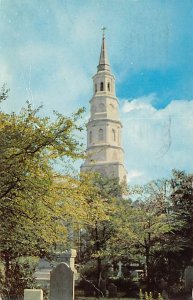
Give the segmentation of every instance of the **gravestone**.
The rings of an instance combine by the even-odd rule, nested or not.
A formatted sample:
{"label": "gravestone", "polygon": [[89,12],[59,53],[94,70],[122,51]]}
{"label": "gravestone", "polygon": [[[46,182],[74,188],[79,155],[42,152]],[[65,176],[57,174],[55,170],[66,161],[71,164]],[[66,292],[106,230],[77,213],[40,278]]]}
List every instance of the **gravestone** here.
{"label": "gravestone", "polygon": [[43,291],[40,289],[24,289],[24,300],[43,300]]}
{"label": "gravestone", "polygon": [[117,277],[120,277],[118,278],[123,277],[122,268],[123,263],[120,261],[118,263],[119,270],[118,271]]}
{"label": "gravestone", "polygon": [[185,287],[185,291],[187,292],[191,292],[193,287],[193,266],[187,266],[184,273]]}
{"label": "gravestone", "polygon": [[69,266],[65,263],[60,263],[51,271],[50,276],[50,300],[74,300],[74,273]]}
{"label": "gravestone", "polygon": [[116,298],[117,296],[117,287],[114,283],[110,283],[108,287],[109,294],[109,298]]}

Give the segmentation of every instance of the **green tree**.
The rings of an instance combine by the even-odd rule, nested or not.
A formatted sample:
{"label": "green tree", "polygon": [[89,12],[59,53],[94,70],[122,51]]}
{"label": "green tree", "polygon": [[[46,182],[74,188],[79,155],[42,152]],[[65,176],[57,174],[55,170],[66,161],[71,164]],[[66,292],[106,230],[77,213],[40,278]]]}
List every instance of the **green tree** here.
{"label": "green tree", "polygon": [[119,209],[115,219],[116,229],[116,233],[110,241],[111,247],[115,247],[116,251],[124,256],[128,255],[130,260],[138,261],[144,264],[145,268],[145,278],[149,289],[151,284],[154,279],[156,259],[157,251],[163,251],[167,249],[168,245],[168,233],[171,233],[176,225],[175,220],[175,216],[172,214],[167,212],[168,209],[166,204],[168,200],[165,190],[165,186],[157,182],[152,182],[145,186],[134,190],[135,199],[138,198],[134,202],[130,202],[127,200],[123,200],[119,204]]}
{"label": "green tree", "polygon": [[178,171],[174,170],[173,175],[171,179],[172,190],[171,199],[171,205],[172,203],[171,209],[174,213],[175,212],[178,218],[183,221],[183,227],[178,232],[181,236],[182,241],[185,241],[186,249],[190,250],[191,255],[188,255],[190,261],[193,257],[192,258],[193,242],[193,175],[187,174],[183,171]]}
{"label": "green tree", "polygon": [[[56,162],[65,160],[67,158],[74,159],[82,157],[82,146],[78,138],[78,132],[83,129],[78,124],[82,109],[69,118],[57,113],[53,120],[46,117],[41,117],[41,109],[33,109],[29,103],[19,114],[8,114],[0,111],[0,212],[0,256],[4,271],[3,290],[7,299],[12,295],[14,278],[17,279],[17,284],[23,286],[23,269],[20,258],[32,256],[40,257],[49,256],[56,248],[65,249],[69,242],[74,242],[74,229],[95,226],[96,222],[108,219],[106,201],[100,196],[95,197],[97,187],[93,188],[93,181],[89,174],[71,175],[67,173],[57,172],[54,168]],[[0,97],[0,101],[6,100],[7,92],[4,87]]]}
{"label": "green tree", "polygon": [[19,299],[23,296],[23,292],[26,287],[30,288],[34,288],[35,286],[35,269],[37,265],[38,261],[38,258],[32,257],[20,257],[13,260],[12,259],[11,265],[12,263],[11,268],[9,271],[10,281],[9,280],[10,286],[5,285],[5,278],[4,267],[2,264],[1,273],[1,295],[6,296],[9,294],[9,298],[12,299]]}
{"label": "green tree", "polygon": [[[172,277],[174,277],[173,281],[182,280],[184,274],[184,270],[187,265],[192,264],[193,256],[192,257],[193,245],[193,175],[185,173],[184,171],[174,170],[170,182],[171,188],[172,190],[170,200],[170,212],[175,213],[177,222],[182,224],[180,227],[176,227],[174,231],[175,235],[175,248],[177,248],[177,251],[168,254],[168,264],[170,267],[170,273],[174,273],[172,270],[176,270]],[[178,274],[178,278],[174,278],[176,274]]]}
{"label": "green tree", "polygon": [[[81,253],[80,257],[81,259],[81,263],[87,267],[91,262],[92,266],[92,271],[90,275],[97,280],[98,286],[101,277],[104,270],[105,263],[111,258],[111,255],[107,248],[108,242],[114,233],[113,221],[112,220],[116,213],[116,202],[118,198],[122,196],[123,191],[123,187],[119,185],[117,178],[110,179],[99,174],[93,174],[92,184],[93,186],[87,196],[87,202],[90,207],[92,214],[90,214],[92,221],[82,230],[81,237],[82,245],[80,249]],[[97,212],[99,207],[101,208],[100,215]]]}
{"label": "green tree", "polygon": [[156,259],[157,263],[157,268],[155,271],[155,276],[164,278],[168,283],[169,287],[183,281],[184,274],[184,270],[187,265],[192,264],[192,259],[193,241],[192,237],[193,229],[193,188],[192,184],[193,180],[193,175],[187,174],[183,171],[173,170],[172,174],[171,179],[167,180],[166,184],[169,195],[167,203],[167,211],[169,215],[173,215],[175,218],[175,224],[174,228],[171,233],[167,235],[168,242],[166,247],[160,251],[158,251]]}
{"label": "green tree", "polygon": [[[83,130],[81,126],[77,125],[78,120],[82,110],[80,110],[70,118],[65,117],[60,114],[56,113],[54,122],[46,117],[41,117],[38,109],[33,109],[29,103],[19,114],[8,114],[1,111],[0,116],[0,221],[0,256],[5,268],[5,285],[8,298],[11,287],[12,278],[14,261],[19,257],[24,256],[42,256],[50,252],[53,247],[58,244],[64,244],[67,236],[67,224],[71,219],[82,220],[85,215],[82,211],[81,205],[84,201],[84,191],[77,191],[82,184],[78,179],[55,173],[53,166],[55,161],[69,157],[73,159],[81,157],[81,145],[78,141],[77,136],[77,131]],[[0,101],[5,100],[7,93],[5,88],[1,92]],[[75,203],[77,214],[73,213],[75,209]]]}

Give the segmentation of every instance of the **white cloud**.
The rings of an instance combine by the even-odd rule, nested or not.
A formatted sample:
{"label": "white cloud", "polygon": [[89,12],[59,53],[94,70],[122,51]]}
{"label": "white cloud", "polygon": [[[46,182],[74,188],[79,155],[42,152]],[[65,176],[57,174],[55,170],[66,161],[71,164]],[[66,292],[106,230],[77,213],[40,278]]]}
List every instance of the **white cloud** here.
{"label": "white cloud", "polygon": [[[192,153],[193,149],[193,124],[192,120],[193,110],[193,101],[188,101],[184,100],[178,101],[173,101],[168,106],[161,110],[157,110],[150,104],[145,105],[140,99],[135,99],[133,104],[129,101],[129,109],[124,101],[122,108],[123,138],[126,164],[129,174],[131,174],[132,183],[143,183],[149,180],[162,177],[168,177],[170,174],[172,169],[182,169],[192,173],[193,167]],[[132,176],[132,174],[136,174],[138,176]]]}
{"label": "white cloud", "polygon": [[153,112],[155,111],[154,106],[153,108],[151,104],[155,101],[156,97],[156,94],[154,93],[152,93],[146,96],[143,96],[139,98],[135,99],[132,99],[132,101],[124,100],[122,108],[123,113],[124,112],[129,112],[135,110],[147,110]]}
{"label": "white cloud", "polygon": [[136,178],[142,178],[143,177],[143,173],[137,170],[131,170],[133,171],[129,171],[127,174],[127,179],[128,183],[132,183],[133,180],[134,182]]}

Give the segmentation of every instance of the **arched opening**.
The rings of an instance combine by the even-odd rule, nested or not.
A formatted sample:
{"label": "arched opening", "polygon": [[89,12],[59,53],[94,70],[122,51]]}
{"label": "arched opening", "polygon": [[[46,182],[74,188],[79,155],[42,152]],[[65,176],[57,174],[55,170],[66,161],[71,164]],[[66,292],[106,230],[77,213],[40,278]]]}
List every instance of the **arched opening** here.
{"label": "arched opening", "polygon": [[109,92],[110,90],[110,83],[108,81],[107,88]]}
{"label": "arched opening", "polygon": [[116,133],[114,129],[112,129],[112,135],[113,141],[116,141]]}
{"label": "arched opening", "polygon": [[100,84],[100,91],[103,91],[104,89],[104,85],[102,81]]}
{"label": "arched opening", "polygon": [[103,141],[103,129],[99,129],[98,138],[99,141]]}
{"label": "arched opening", "polygon": [[97,91],[97,84],[95,84],[95,94]]}
{"label": "arched opening", "polygon": [[90,131],[89,134],[89,143],[92,143],[92,131]]}

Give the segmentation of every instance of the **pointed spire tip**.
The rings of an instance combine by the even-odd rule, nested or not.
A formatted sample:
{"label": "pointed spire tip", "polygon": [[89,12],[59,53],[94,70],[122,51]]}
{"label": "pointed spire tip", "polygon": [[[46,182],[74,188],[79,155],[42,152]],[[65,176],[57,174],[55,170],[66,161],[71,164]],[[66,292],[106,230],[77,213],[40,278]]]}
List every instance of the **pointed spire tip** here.
{"label": "pointed spire tip", "polygon": [[103,39],[105,36],[105,32],[107,28],[103,26],[101,29],[103,32]]}
{"label": "pointed spire tip", "polygon": [[100,58],[99,60],[98,71],[102,71],[107,70],[105,71],[110,71],[110,66],[108,57],[107,52],[106,46],[105,33],[106,27],[103,26],[101,29],[103,32],[102,44],[101,49]]}

